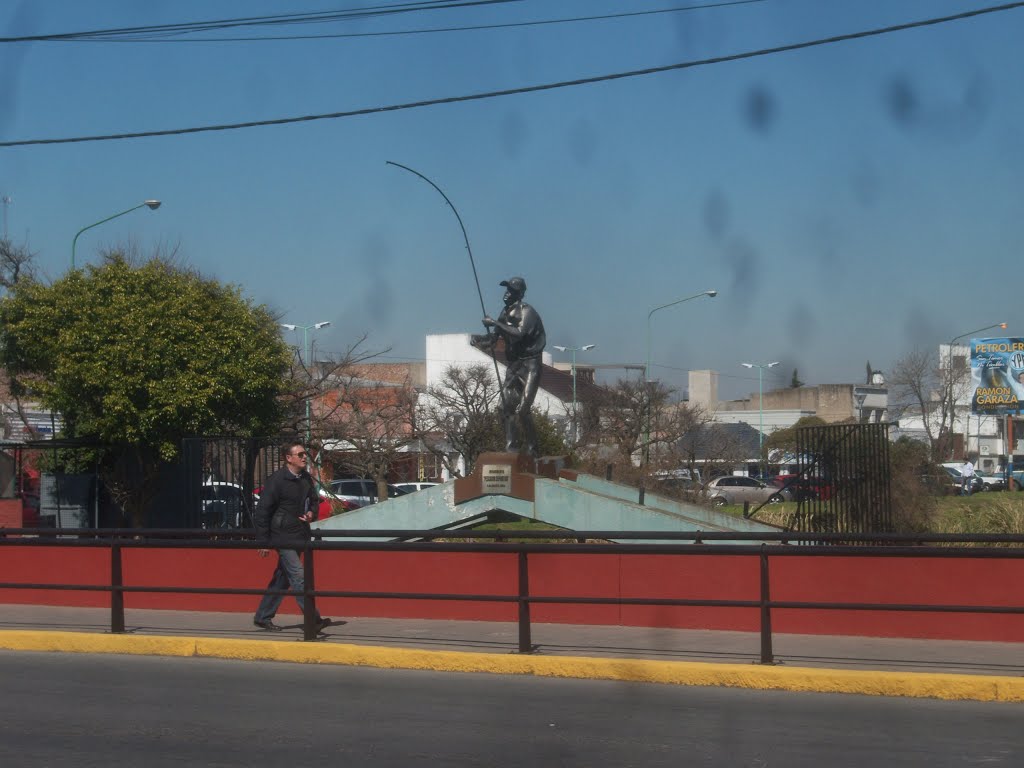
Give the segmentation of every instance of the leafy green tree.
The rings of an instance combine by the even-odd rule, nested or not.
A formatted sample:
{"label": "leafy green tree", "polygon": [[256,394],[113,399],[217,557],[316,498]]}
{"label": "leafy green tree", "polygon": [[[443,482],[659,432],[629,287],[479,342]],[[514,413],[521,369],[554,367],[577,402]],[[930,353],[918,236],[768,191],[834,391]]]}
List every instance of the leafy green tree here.
{"label": "leafy green tree", "polygon": [[804,382],[800,380],[798,375],[798,371],[795,367],[792,374],[791,381],[789,387],[794,389],[799,388],[804,386]]}
{"label": "leafy green tree", "polygon": [[245,299],[238,288],[209,280],[158,257],[138,265],[121,253],[111,253],[100,264],[69,272],[51,285],[23,276],[0,302],[0,358],[17,388],[63,416],[65,436],[92,440],[107,447],[101,467],[108,488],[136,526],[142,526],[149,501],[155,496],[160,462],[175,459],[184,436],[230,433],[245,436],[276,433],[290,355],[270,311]]}
{"label": "leafy green tree", "polygon": [[935,530],[937,507],[936,493],[949,486],[949,479],[945,471],[931,463],[929,446],[924,443],[902,436],[890,445],[890,480],[895,530],[902,532],[918,532]]}
{"label": "leafy green tree", "polygon": [[565,432],[564,427],[551,418],[545,413],[534,413],[533,415],[538,444],[538,451],[540,456],[561,456],[570,453],[564,438]]}

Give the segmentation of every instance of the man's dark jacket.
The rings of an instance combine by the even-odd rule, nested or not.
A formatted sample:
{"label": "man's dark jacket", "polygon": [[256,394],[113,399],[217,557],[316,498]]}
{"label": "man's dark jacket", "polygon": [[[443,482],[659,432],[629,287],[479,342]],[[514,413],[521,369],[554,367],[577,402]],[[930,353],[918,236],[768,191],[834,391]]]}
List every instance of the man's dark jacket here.
{"label": "man's dark jacket", "polygon": [[270,475],[263,487],[256,510],[254,520],[258,542],[268,547],[281,548],[300,546],[310,538],[310,525],[298,518],[311,509],[315,514],[318,507],[318,498],[313,479],[305,469],[298,478],[285,466]]}

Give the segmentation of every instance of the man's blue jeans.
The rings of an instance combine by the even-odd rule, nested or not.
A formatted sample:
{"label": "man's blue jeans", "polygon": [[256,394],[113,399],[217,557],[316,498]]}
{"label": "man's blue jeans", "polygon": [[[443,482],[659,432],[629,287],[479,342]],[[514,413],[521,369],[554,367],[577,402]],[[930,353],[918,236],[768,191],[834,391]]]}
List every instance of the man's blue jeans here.
{"label": "man's blue jeans", "polygon": [[[280,590],[289,589],[301,592],[304,588],[304,574],[302,561],[298,551],[290,549],[279,549],[277,566],[267,588],[269,590]],[[254,617],[254,622],[263,622],[272,620],[285,596],[280,594],[265,594],[261,600]],[[300,595],[295,597],[300,610],[304,612],[304,598]],[[321,617],[317,615],[314,620],[319,621]]]}

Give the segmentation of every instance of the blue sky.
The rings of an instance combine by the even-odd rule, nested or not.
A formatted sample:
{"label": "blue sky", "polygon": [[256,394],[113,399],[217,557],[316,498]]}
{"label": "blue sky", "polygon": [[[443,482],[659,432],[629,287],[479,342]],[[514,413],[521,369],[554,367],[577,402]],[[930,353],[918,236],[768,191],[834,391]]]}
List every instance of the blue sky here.
{"label": "blue sky", "polygon": [[[153,197],[164,201],[158,212],[136,211],[82,234],[75,254],[79,265],[94,259],[98,249],[133,240],[144,250],[176,246],[185,264],[233,284],[295,325],[332,321],[314,336],[318,349],[337,354],[365,333],[368,349],[390,349],[385,360],[421,360],[425,334],[480,331],[480,303],[457,221],[436,191],[387,160],[414,167],[444,189],[466,223],[488,311],[501,309],[500,279],[521,274],[548,330],[549,345],[599,345],[579,362],[643,364],[649,309],[710,288],[721,293],[656,312],[651,320],[652,376],[683,388],[687,369],[718,369],[723,398],[757,392],[757,376],[739,363],[781,361],[765,378],[765,387],[787,384],[795,367],[806,383],[860,382],[867,362],[884,371],[917,344],[932,347],[975,328],[1006,321],[1004,336],[1024,336],[1024,319],[1015,272],[1024,238],[1024,90],[1024,8],[920,29],[767,56],[537,93],[282,126],[129,140],[0,148],[0,195],[6,195],[9,236],[36,251],[43,273],[55,278],[68,268],[72,239],[79,228]],[[988,7],[996,0],[766,0],[759,2],[607,20],[445,33],[255,42],[45,42],[0,44],[0,141],[139,132],[347,111],[598,76],[774,47]],[[9,0],[0,6],[0,28],[7,37],[367,6],[368,2],[103,2]],[[683,0],[522,0],[332,24],[250,29],[216,36],[373,32],[506,23],[682,7]]]}

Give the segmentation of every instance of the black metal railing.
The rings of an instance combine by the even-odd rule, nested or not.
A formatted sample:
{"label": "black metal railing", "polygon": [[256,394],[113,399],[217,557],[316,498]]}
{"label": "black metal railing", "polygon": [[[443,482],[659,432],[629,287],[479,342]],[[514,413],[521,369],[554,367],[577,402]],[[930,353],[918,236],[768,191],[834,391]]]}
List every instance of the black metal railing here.
{"label": "black metal railing", "polygon": [[[123,583],[122,554],[126,548],[160,548],[262,549],[250,533],[235,531],[231,537],[205,530],[0,529],[0,546],[110,548],[110,584],[0,582],[0,589],[52,590],[107,592],[111,593],[111,633],[125,633],[124,595],[138,593],[262,595],[268,593],[304,597],[303,639],[316,640],[316,598],[431,600],[512,603],[517,605],[518,653],[533,653],[530,607],[537,604],[631,605],[758,609],[760,618],[760,664],[773,664],[772,611],[778,609],[916,612],[1024,615],[1024,606],[777,601],[771,599],[770,559],[790,556],[1024,559],[1024,535],[992,534],[872,534],[785,532],[780,533],[624,531],[483,531],[405,530],[317,531],[304,548],[304,591],[217,587],[136,586]],[[542,596],[530,594],[530,555],[596,553],[626,555],[651,554],[677,556],[709,554],[759,558],[759,595],[748,600],[624,597]],[[457,552],[517,554],[518,584],[516,594],[465,594],[317,589],[315,581],[316,552],[337,550],[396,552]],[[657,543],[624,543],[629,540],[661,540]],[[533,540],[563,539],[536,544]],[[346,541],[331,541],[330,537],[344,537]],[[614,538],[618,543],[599,543]]]}

